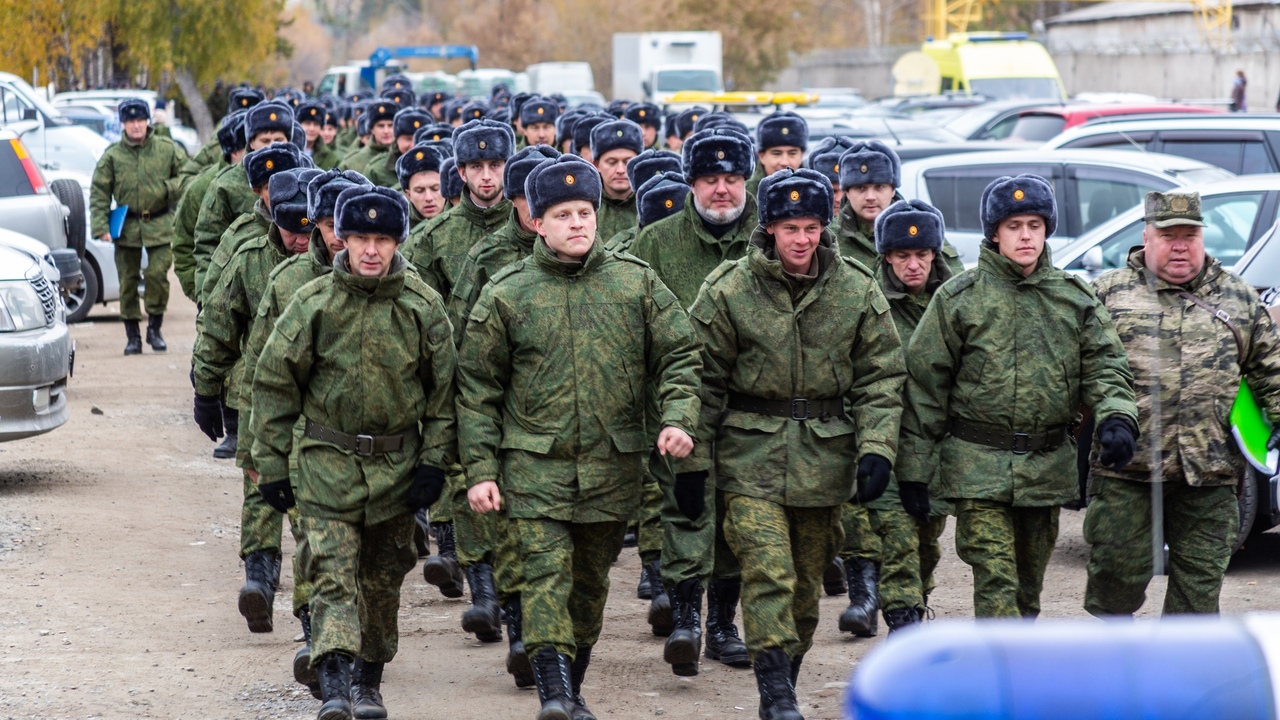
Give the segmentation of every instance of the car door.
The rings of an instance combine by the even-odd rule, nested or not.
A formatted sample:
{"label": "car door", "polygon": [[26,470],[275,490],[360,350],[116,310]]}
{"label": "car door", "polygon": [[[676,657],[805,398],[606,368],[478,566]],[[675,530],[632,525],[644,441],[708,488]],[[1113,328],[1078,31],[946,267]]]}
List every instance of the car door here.
{"label": "car door", "polygon": [[1173,180],[1159,175],[1143,173],[1132,170],[1082,163],[1068,163],[1066,170],[1066,203],[1059,201],[1059,228],[1066,226],[1066,230],[1059,232],[1070,237],[1077,237],[1141,203],[1146,193],[1153,190],[1163,191],[1178,186]]}
{"label": "car door", "polygon": [[1062,197],[1062,165],[1036,162],[1019,163],[1011,162],[965,166],[941,167],[923,171],[923,180],[930,203],[940,210],[944,216],[947,238],[958,251],[963,262],[971,266],[977,262],[983,231],[981,216],[981,198],[984,189],[996,178],[1029,173],[1045,178],[1054,186],[1055,194]]}
{"label": "car door", "polygon": [[1095,134],[1076,138],[1059,146],[1063,148],[1077,148],[1130,150],[1143,151],[1150,150],[1150,145],[1156,133],[1150,132],[1127,132],[1115,131]]}
{"label": "car door", "polygon": [[1260,131],[1240,130],[1171,130],[1160,132],[1154,145],[1157,152],[1195,159],[1218,166],[1237,174],[1273,173],[1280,169],[1280,158],[1275,157],[1264,133]]}

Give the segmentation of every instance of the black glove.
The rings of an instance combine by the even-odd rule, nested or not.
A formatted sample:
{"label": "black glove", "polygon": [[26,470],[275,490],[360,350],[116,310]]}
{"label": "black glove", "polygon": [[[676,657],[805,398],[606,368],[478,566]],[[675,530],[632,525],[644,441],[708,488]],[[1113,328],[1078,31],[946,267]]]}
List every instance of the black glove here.
{"label": "black glove", "polygon": [[891,465],[888,460],[878,455],[870,454],[863,457],[859,463],[856,478],[858,487],[855,497],[858,504],[865,504],[878,498],[884,493],[890,479]]}
{"label": "black glove", "polygon": [[197,425],[213,442],[224,436],[222,408],[219,397],[196,394],[194,404],[194,418]]}
{"label": "black glove", "polygon": [[426,465],[420,465],[415,469],[415,474],[406,499],[406,504],[410,510],[416,511],[428,507],[436,502],[442,494],[446,481],[445,471],[437,467]]}
{"label": "black glove", "polygon": [[1268,441],[1267,446],[1267,450],[1274,450],[1280,448],[1280,424],[1279,422],[1273,430],[1272,434]]}
{"label": "black glove", "polygon": [[923,523],[928,521],[931,511],[928,484],[916,482],[904,482],[899,479],[898,488],[899,498],[904,509],[911,516]]}
{"label": "black glove", "polygon": [[277,511],[283,514],[295,505],[295,500],[290,481],[287,479],[268,483],[261,483],[258,487],[259,493],[267,504]]}
{"label": "black glove", "polygon": [[1099,459],[1102,465],[1116,469],[1122,468],[1129,464],[1135,454],[1135,439],[1134,432],[1128,421],[1119,417],[1110,417],[1103,421],[1099,428],[1098,436],[1101,447]]}
{"label": "black glove", "polygon": [[675,478],[674,493],[678,508],[689,520],[696,520],[702,516],[705,510],[705,484],[709,474],[706,470],[677,474]]}

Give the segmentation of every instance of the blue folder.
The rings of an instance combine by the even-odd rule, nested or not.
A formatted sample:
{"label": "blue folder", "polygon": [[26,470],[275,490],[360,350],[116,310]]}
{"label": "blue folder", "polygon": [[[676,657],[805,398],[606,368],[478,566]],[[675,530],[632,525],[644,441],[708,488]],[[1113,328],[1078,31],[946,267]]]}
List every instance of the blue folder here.
{"label": "blue folder", "polygon": [[129,209],[127,205],[120,205],[111,211],[109,219],[109,230],[110,234],[113,239],[119,239],[121,235],[126,216]]}

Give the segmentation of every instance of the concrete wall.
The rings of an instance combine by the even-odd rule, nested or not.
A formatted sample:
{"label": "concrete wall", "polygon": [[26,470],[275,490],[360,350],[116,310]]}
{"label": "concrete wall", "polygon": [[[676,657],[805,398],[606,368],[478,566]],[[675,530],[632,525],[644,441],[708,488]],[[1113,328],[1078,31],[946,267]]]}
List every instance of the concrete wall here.
{"label": "concrete wall", "polygon": [[781,90],[821,87],[854,87],[865,97],[872,99],[889,95],[892,91],[891,67],[902,54],[919,48],[916,46],[890,46],[877,49],[861,48],[817,50],[795,58],[792,65],[780,74],[776,81],[770,84],[768,89]]}

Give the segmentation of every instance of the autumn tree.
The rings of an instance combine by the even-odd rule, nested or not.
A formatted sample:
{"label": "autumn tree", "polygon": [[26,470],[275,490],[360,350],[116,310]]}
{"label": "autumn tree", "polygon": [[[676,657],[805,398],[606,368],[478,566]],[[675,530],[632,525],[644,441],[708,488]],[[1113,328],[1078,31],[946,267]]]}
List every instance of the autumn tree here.
{"label": "autumn tree", "polygon": [[0,43],[0,67],[28,79],[37,71],[44,83],[64,78],[69,86],[78,81],[78,59],[86,52],[97,46],[103,34],[106,13],[101,0],[0,0],[0,26],[8,30],[4,42]]}

